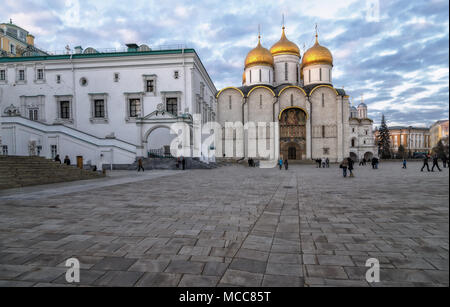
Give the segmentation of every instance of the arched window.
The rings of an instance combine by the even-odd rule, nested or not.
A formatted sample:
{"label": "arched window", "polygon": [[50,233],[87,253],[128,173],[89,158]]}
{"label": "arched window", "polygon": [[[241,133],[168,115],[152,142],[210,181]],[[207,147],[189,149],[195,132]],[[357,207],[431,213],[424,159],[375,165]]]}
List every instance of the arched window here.
{"label": "arched window", "polygon": [[290,98],[291,106],[295,105],[294,104],[293,94],[291,94]]}
{"label": "arched window", "polygon": [[296,73],[296,82],[299,83],[299,67],[297,64]]}
{"label": "arched window", "polygon": [[311,70],[308,70],[308,82],[311,82]]}
{"label": "arched window", "polygon": [[319,78],[321,82],[322,80],[322,68],[320,68],[319,71]]}
{"label": "arched window", "polygon": [[289,63],[285,62],[285,81],[288,81],[288,64]]}
{"label": "arched window", "polygon": [[260,93],[260,107],[262,110],[262,96]]}
{"label": "arched window", "polygon": [[356,143],[354,138],[353,140],[352,138],[351,143],[351,147],[355,147],[356,144],[354,143]]}
{"label": "arched window", "polygon": [[322,93],[322,107],[325,107],[325,95],[326,94]]}
{"label": "arched window", "polygon": [[232,97],[230,94],[229,99],[229,108],[231,111],[232,107]]}
{"label": "arched window", "polygon": [[262,80],[262,72],[260,68],[259,70],[259,82],[263,81]]}

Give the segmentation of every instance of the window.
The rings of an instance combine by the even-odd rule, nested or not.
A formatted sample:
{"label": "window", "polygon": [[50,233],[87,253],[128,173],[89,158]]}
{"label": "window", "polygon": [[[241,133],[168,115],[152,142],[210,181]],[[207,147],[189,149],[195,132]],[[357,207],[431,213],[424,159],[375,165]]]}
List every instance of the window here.
{"label": "window", "polygon": [[177,71],[174,71],[174,79],[178,79],[179,77],[179,71],[175,70]]}
{"label": "window", "polygon": [[25,81],[25,70],[19,70],[19,81]]}
{"label": "window", "polygon": [[6,71],[4,70],[0,70],[0,81],[6,81]]}
{"label": "window", "polygon": [[319,71],[319,78],[321,82],[322,80],[322,68],[320,68]]}
{"label": "window", "polygon": [[296,82],[299,83],[299,68],[297,64],[296,75]]}
{"label": "window", "polygon": [[351,142],[351,147],[355,147],[355,139],[352,139]]}
{"label": "window", "polygon": [[368,130],[365,130],[365,135],[368,135]]}
{"label": "window", "polygon": [[129,117],[138,117],[140,110],[140,99],[129,99]]}
{"label": "window", "polygon": [[329,69],[329,81],[331,84],[331,69]]}
{"label": "window", "polygon": [[262,95],[261,94],[259,98],[260,98],[259,104],[260,106],[260,109],[262,109],[263,102],[262,101]]}
{"label": "window", "polygon": [[154,91],[154,80],[147,80],[146,83],[146,92],[153,93]]}
{"label": "window", "polygon": [[329,148],[323,148],[323,154],[325,155],[329,155]]}
{"label": "window", "polygon": [[10,46],[10,52],[13,54],[15,54],[15,47],[12,43]]}
{"label": "window", "polygon": [[51,145],[51,156],[53,160],[56,156],[57,154],[57,145]]}
{"label": "window", "polygon": [[87,86],[88,82],[86,78],[84,77],[83,76],[80,80],[80,85],[83,86]]}
{"label": "window", "polygon": [[230,94],[229,99],[229,108],[231,111],[232,107],[232,98]]}
{"label": "window", "polygon": [[326,136],[326,129],[324,128],[326,128],[323,124],[322,129],[322,137],[325,138]]}
{"label": "window", "polygon": [[60,101],[60,118],[63,119],[70,119],[70,102],[68,101]]}
{"label": "window", "polygon": [[[167,112],[168,112],[176,116],[178,113],[178,109],[177,98],[167,98],[166,101],[166,108]],[[203,112],[206,113],[206,112],[207,111]]]}
{"label": "window", "polygon": [[44,78],[44,70],[42,69],[37,69],[37,80],[43,80]]}
{"label": "window", "polygon": [[366,140],[364,140],[364,144],[366,144]]}
{"label": "window", "polygon": [[114,82],[118,82],[119,80],[119,73],[114,73]]}
{"label": "window", "polygon": [[276,82],[276,75],[274,70],[273,73],[273,82]]}
{"label": "window", "polygon": [[3,145],[2,148],[2,155],[6,156],[7,154],[8,156],[8,146],[7,145]]}
{"label": "window", "polygon": [[292,107],[294,104],[294,98],[292,93],[290,96],[290,103]]}
{"label": "window", "polygon": [[39,120],[38,119],[38,109],[29,109],[29,119],[35,121]]}
{"label": "window", "polygon": [[262,72],[260,68],[259,70],[259,82],[263,81],[262,80]]}
{"label": "window", "polygon": [[97,118],[104,118],[105,116],[105,101],[102,99],[98,99],[94,100],[94,117]]}
{"label": "window", "polygon": [[325,95],[326,94],[322,93],[322,107],[325,107]]}
{"label": "window", "polygon": [[289,63],[285,62],[285,81],[288,81],[288,64]]}
{"label": "window", "polygon": [[308,70],[308,82],[311,82],[311,70]]}
{"label": "window", "polygon": [[56,83],[59,84],[61,83],[61,75],[57,75],[56,78]]}
{"label": "window", "polygon": [[355,132],[355,128],[352,128],[352,132],[354,133]]}

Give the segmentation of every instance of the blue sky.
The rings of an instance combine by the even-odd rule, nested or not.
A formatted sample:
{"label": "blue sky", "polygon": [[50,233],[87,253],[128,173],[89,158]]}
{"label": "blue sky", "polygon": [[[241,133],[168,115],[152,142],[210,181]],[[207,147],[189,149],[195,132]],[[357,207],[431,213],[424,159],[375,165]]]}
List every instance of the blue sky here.
{"label": "blue sky", "polygon": [[11,17],[14,23],[30,31],[36,38],[36,44],[44,50],[61,52],[66,45],[101,48],[122,48],[125,43],[133,42],[155,46],[182,43],[195,48],[218,89],[231,85],[240,86],[244,61],[247,52],[256,45],[258,24],[262,24],[262,44],[268,48],[280,38],[282,14],[285,14],[286,31],[288,38],[298,44],[303,54],[303,46],[310,47],[314,41],[314,26],[318,24],[320,43],[330,49],[334,57],[334,86],[344,88],[356,105],[364,94],[364,102],[369,106],[369,115],[378,123],[383,112],[391,125],[430,125],[434,120],[449,118],[449,2],[445,0],[361,0],[324,0],[320,1],[300,0],[195,1],[149,0],[136,1],[62,0],[1,0],[0,21],[7,22]]}

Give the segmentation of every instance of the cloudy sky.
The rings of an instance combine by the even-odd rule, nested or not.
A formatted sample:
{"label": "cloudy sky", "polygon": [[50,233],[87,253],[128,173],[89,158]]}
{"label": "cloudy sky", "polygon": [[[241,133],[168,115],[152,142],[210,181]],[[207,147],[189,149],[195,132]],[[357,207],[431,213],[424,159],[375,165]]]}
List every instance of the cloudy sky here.
{"label": "cloudy sky", "polygon": [[391,125],[430,125],[434,120],[448,118],[449,114],[449,2],[445,0],[339,0],[284,0],[272,1],[258,0],[234,1],[186,0],[182,1],[124,0],[2,0],[0,22],[7,22],[11,18],[14,23],[30,31],[36,38],[36,44],[44,50],[53,51],[64,50],[65,45],[101,48],[122,48],[126,42],[147,43],[150,47],[183,43],[196,50],[218,89],[231,85],[240,86],[244,61],[247,52],[256,45],[258,24],[262,27],[263,45],[268,48],[279,39],[281,32],[282,14],[285,14],[287,37],[299,45],[303,53],[303,46],[310,47],[314,41],[314,26],[318,24],[320,42],[332,51],[334,58],[334,86],[344,88],[356,104],[360,103],[362,93],[364,101],[369,107],[369,115],[378,123],[383,112]]}

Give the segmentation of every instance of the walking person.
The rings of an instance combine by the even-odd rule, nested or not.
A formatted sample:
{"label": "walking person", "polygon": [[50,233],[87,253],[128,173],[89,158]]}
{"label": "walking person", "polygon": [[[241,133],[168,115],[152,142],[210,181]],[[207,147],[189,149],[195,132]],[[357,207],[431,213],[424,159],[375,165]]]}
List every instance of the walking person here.
{"label": "walking person", "polygon": [[428,163],[429,159],[428,155],[425,155],[424,159],[423,160],[423,165],[421,169],[421,172],[423,172],[423,170],[426,166],[427,167],[427,171],[430,172],[429,164]]}
{"label": "walking person", "polygon": [[284,162],[285,170],[288,170],[288,159],[285,159]]}
{"label": "walking person", "polygon": [[437,154],[433,156],[433,163],[431,171],[434,172],[434,169],[436,166],[439,171],[440,172],[442,171],[439,166],[438,161],[438,156]]}
{"label": "walking person", "polygon": [[281,157],[280,158],[278,162],[279,166],[280,171],[282,169],[283,161]]}
{"label": "walking person", "polygon": [[64,160],[64,164],[69,165],[71,164],[71,162],[68,155],[66,155]]}
{"label": "walking person", "polygon": [[403,161],[402,165],[403,164],[402,168],[405,169],[407,169],[407,161],[404,157]]}
{"label": "walking person", "polygon": [[346,178],[347,176],[348,163],[348,159],[347,158],[343,158],[345,159],[341,162],[340,168],[342,168],[343,172],[343,177]]}
{"label": "walking person", "polygon": [[326,168],[326,162],[325,158],[323,158],[321,159],[322,167],[322,168]]}
{"label": "walking person", "polygon": [[183,156],[181,162],[182,166],[182,170],[185,170],[186,165],[186,161],[184,157]]}
{"label": "walking person", "polygon": [[354,162],[352,158],[348,157],[347,159],[348,161],[348,165],[349,177],[354,177],[353,171],[354,167]]}
{"label": "walking person", "polygon": [[59,154],[57,154],[54,159],[55,162],[59,162],[61,165],[61,162]]}
{"label": "walking person", "polygon": [[442,158],[443,164],[443,168],[447,168],[447,164],[448,160],[447,156],[444,154]]}
{"label": "walking person", "polygon": [[141,168],[143,172],[145,171],[143,167],[143,163],[142,158],[139,158],[138,161],[138,172],[140,172]]}
{"label": "walking person", "polygon": [[326,159],[326,166],[328,169],[330,165],[330,161],[328,157]]}

